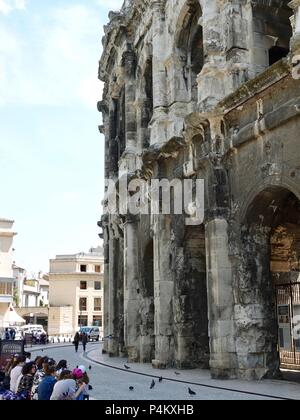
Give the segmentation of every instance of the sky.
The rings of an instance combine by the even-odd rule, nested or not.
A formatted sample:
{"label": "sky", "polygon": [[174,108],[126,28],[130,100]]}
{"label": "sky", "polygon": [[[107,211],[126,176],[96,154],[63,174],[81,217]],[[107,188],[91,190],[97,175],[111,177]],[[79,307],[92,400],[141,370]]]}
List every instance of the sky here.
{"label": "sky", "polygon": [[49,268],[49,259],[58,254],[69,254],[86,251],[101,244],[97,224],[102,212],[101,204],[104,188],[104,139],[97,129],[102,120],[96,105],[101,98],[102,85],[97,79],[102,46],[103,26],[107,22],[109,9],[117,10],[122,6],[123,0],[0,0],[0,218],[7,218],[15,220],[14,230],[18,233],[14,242],[14,262],[27,270],[29,275],[35,275],[40,271],[47,272]]}

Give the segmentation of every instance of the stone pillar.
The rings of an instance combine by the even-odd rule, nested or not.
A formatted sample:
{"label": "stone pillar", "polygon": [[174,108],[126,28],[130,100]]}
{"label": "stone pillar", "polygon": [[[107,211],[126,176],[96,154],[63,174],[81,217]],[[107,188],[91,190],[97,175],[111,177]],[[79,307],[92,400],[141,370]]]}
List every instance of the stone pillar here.
{"label": "stone pillar", "polygon": [[207,276],[208,302],[209,314],[210,342],[210,348],[211,354],[210,363],[211,373],[213,378],[231,378],[236,376],[236,369],[237,369],[233,318],[234,312],[233,279],[231,263],[229,256],[228,231],[228,224],[226,220],[222,218],[214,218],[206,223],[206,230]]}
{"label": "stone pillar", "polygon": [[120,329],[121,318],[123,314],[120,312],[121,308],[121,301],[123,298],[122,287],[123,289],[123,261],[124,257],[123,255],[122,238],[120,234],[120,228],[115,219],[111,225],[109,243],[109,290],[107,298],[108,298],[109,314],[109,328],[108,351],[110,356],[118,356],[120,348],[122,348],[122,344],[123,338]]}
{"label": "stone pillar", "polygon": [[291,40],[291,50],[293,54],[300,54],[300,0],[293,0],[289,3],[289,7],[293,8],[294,14],[291,19],[291,21],[293,29],[293,36]]}
{"label": "stone pillar", "polygon": [[236,347],[238,362],[238,374],[240,378],[257,380],[268,377],[272,378],[278,375],[280,366],[278,350],[277,346],[278,342],[278,332],[276,316],[275,292],[270,271],[270,234],[271,228],[264,226],[259,226],[255,224],[254,226],[241,228],[240,258],[237,273],[235,317],[236,329]]}
{"label": "stone pillar", "polygon": [[154,294],[155,316],[155,359],[152,363],[154,368],[166,368],[172,365],[174,360],[174,342],[173,319],[174,282],[170,264],[171,242],[171,216],[167,215],[155,215],[154,234]]}
{"label": "stone pillar", "polygon": [[140,326],[139,305],[140,307],[139,296],[140,283],[139,280],[140,275],[139,258],[139,227],[137,218],[128,216],[124,227],[124,320],[125,342],[129,362],[140,362]]}
{"label": "stone pillar", "polygon": [[127,50],[123,53],[122,60],[122,64],[124,68],[125,78],[125,141],[126,145],[124,154],[122,159],[119,160],[119,179],[123,176],[136,171],[137,167],[137,124],[136,101],[136,55],[131,44],[127,44]]}
{"label": "stone pillar", "polygon": [[103,295],[104,293],[103,300],[103,314],[104,334],[104,338],[103,353],[105,354],[109,352],[109,342],[110,328],[110,324],[109,320],[110,316],[109,301],[109,286],[110,288],[109,279],[109,232],[108,228],[107,223],[103,224],[103,217],[102,219],[102,223],[104,235],[104,288]]}
{"label": "stone pillar", "polygon": [[256,72],[251,60],[251,56],[254,52],[258,45],[259,41],[254,39],[253,28],[253,15],[251,2],[242,2],[238,0],[231,0],[224,2],[221,11],[221,18],[223,33],[224,47],[226,62],[226,73],[227,77],[226,86],[226,93],[229,94],[234,91],[247,81],[255,76]]}
{"label": "stone pillar", "polygon": [[166,120],[165,107],[167,106],[166,89],[166,72],[164,63],[166,51],[166,39],[165,34],[166,30],[165,13],[165,0],[152,0],[151,5],[153,12],[153,23],[152,25],[153,37],[153,104],[154,110],[151,131],[151,144],[153,144],[165,141],[165,137],[163,125],[164,125]]}
{"label": "stone pillar", "polygon": [[136,57],[135,53],[132,49],[131,44],[128,44],[127,50],[123,54],[123,65],[125,69],[125,94],[126,134],[126,152],[134,152],[136,149],[136,133],[137,129],[136,112],[135,106],[136,92]]}
{"label": "stone pillar", "polygon": [[225,96],[224,71],[224,58],[222,53],[223,49],[221,17],[219,6],[217,0],[206,0],[201,2],[202,10],[203,42],[205,61],[205,63],[201,72],[198,77],[198,102],[200,107],[200,111],[204,112],[209,110],[215,106],[219,100]]}

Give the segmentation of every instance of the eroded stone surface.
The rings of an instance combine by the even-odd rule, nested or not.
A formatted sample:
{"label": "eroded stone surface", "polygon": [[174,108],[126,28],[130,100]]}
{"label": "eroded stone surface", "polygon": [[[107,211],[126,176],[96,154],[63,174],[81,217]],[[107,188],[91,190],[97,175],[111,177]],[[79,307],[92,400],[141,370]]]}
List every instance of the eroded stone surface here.
{"label": "eroded stone surface", "polygon": [[292,77],[293,57],[298,52],[300,25],[299,0],[294,0],[288,7],[288,1],[182,0],[127,0],[120,12],[111,13],[103,41],[104,50],[100,63],[99,76],[105,83],[103,99],[98,106],[103,115],[103,125],[100,129],[105,135],[105,175],[107,179],[121,180],[124,174],[149,181],[153,178],[205,179],[205,220],[203,226],[185,226],[185,218],[177,215],[141,216],[137,217],[106,215],[101,222],[105,244],[106,273],[105,278],[105,324],[107,340],[104,351],[112,356],[127,355],[129,361],[152,362],[156,368],[175,366],[179,368],[206,367],[209,363],[213,377],[228,378],[237,376],[249,379],[277,376],[279,370],[278,337],[275,297],[275,283],[299,280],[299,226],[300,168],[299,136],[300,90],[299,81]]}

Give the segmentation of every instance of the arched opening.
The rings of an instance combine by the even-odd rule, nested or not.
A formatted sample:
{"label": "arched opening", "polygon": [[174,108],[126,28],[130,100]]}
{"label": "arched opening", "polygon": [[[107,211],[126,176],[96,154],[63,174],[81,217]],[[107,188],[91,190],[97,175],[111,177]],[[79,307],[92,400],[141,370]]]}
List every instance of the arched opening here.
{"label": "arched opening", "polygon": [[198,0],[189,0],[185,6],[182,21],[180,24],[181,30],[178,36],[176,46],[182,62],[183,68],[182,70],[189,101],[198,101],[198,87],[197,78],[203,67],[204,63],[203,34],[203,29],[199,22],[202,15],[202,11]]}
{"label": "arched opening", "polygon": [[292,9],[288,6],[289,0],[278,1],[276,0],[267,2],[256,2],[253,8],[254,40],[254,53],[257,64],[265,68],[267,68],[288,55],[290,48],[290,40],[292,36],[292,28],[290,18],[292,15]]}
{"label": "arched opening", "polygon": [[154,321],[154,316],[155,312],[154,305],[154,247],[153,240],[150,240],[145,248],[142,260],[143,265],[142,276],[142,289],[138,290],[138,294],[141,294],[141,306],[140,310],[141,320],[140,336],[141,340],[141,363],[150,363],[155,357],[155,344]]}
{"label": "arched opening", "polygon": [[177,255],[176,262],[181,262],[180,266],[175,267],[175,302],[174,306],[175,336],[175,363],[178,368],[208,368],[210,353],[209,348],[208,325],[208,300],[207,295],[206,262],[205,235],[204,226],[190,226],[186,228],[183,242],[183,246],[179,252],[182,252],[182,256]]}
{"label": "arched opening", "polygon": [[300,369],[300,343],[293,331],[293,316],[300,313],[300,203],[296,196],[286,189],[278,187],[273,187],[265,190],[258,195],[249,207],[246,218],[246,223],[242,231],[242,257],[237,294],[236,324],[237,328],[237,348],[240,371],[247,371],[247,375],[252,378],[275,377],[279,374],[280,365],[284,367],[292,367]]}

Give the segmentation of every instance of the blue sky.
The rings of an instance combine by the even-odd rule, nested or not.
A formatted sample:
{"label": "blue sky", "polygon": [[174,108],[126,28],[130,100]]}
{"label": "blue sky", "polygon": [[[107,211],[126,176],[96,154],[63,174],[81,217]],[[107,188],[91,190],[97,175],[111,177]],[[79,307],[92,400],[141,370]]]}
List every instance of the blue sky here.
{"label": "blue sky", "polygon": [[97,79],[98,63],[101,53],[103,30],[109,9],[119,9],[124,0],[0,0],[0,217],[15,219],[15,229],[18,233],[14,243],[16,263],[28,269],[29,274],[48,270],[48,260],[57,254],[81,252],[99,244],[97,221],[100,217],[104,180],[104,140],[97,130],[101,121],[95,105],[101,96],[102,86]]}

